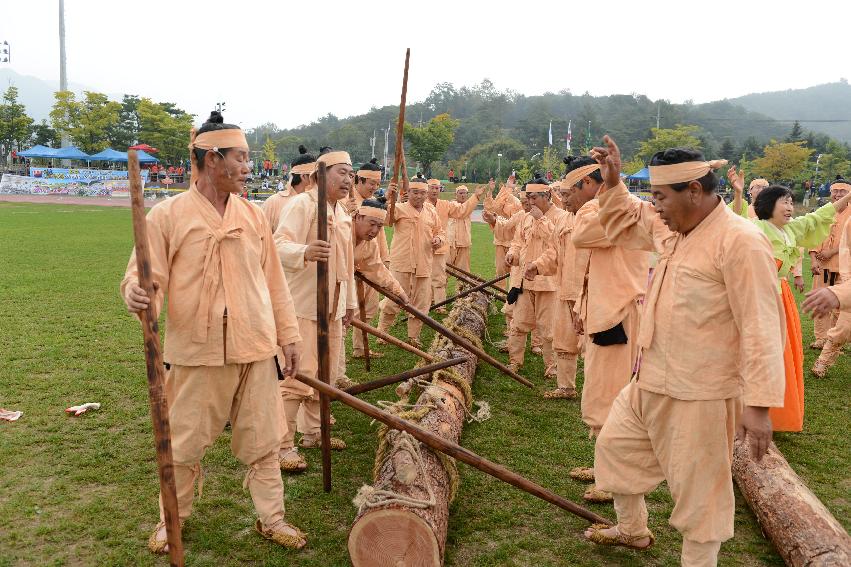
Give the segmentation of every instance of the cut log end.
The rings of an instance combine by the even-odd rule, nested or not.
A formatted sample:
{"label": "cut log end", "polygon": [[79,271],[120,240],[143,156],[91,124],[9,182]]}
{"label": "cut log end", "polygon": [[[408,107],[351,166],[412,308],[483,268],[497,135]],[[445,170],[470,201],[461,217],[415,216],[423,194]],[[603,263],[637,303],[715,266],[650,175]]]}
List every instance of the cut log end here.
{"label": "cut log end", "polygon": [[361,517],[353,526],[349,535],[348,550],[354,567],[439,567],[441,563],[441,552],[434,533],[425,520],[407,510],[398,508],[387,508],[372,512]]}

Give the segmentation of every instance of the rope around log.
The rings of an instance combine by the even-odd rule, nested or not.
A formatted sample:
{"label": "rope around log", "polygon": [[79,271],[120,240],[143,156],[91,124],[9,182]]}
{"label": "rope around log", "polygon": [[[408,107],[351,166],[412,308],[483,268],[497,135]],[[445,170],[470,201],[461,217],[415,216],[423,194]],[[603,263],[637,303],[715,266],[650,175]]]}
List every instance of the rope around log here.
{"label": "rope around log", "polygon": [[[418,499],[378,486],[363,485],[353,500],[360,512],[363,508],[375,508],[393,505],[424,509],[434,506],[436,502],[434,492],[425,472],[425,466],[422,456],[420,443],[407,432],[395,430],[389,434],[394,437],[392,442],[399,450],[406,451],[410,454],[417,465],[419,474],[422,476],[429,498],[425,499]],[[387,440],[388,434],[384,434],[383,444],[390,444]]]}

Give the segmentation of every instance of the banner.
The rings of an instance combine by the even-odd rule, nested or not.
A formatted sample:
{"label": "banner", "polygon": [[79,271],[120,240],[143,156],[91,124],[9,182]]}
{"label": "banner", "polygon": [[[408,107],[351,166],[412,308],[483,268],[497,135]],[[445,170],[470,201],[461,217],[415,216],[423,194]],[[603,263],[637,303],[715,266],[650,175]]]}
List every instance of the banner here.
{"label": "banner", "polygon": [[[30,177],[36,178],[44,181],[48,183],[60,183],[75,182],[87,184],[96,181],[120,179],[128,179],[128,171],[124,170],[109,170],[62,168],[44,167],[30,167]],[[147,182],[149,170],[141,170],[143,182]]]}
{"label": "banner", "polygon": [[126,177],[122,179],[85,180],[73,179],[39,178],[5,174],[0,179],[0,193],[23,195],[27,194],[40,195],[106,196],[125,197],[129,195],[129,181]]}

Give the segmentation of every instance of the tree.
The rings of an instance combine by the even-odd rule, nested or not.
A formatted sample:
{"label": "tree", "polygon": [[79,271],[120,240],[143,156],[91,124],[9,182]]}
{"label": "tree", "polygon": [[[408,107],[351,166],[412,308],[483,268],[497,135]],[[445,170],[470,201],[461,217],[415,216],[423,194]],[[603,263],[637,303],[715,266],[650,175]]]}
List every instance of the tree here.
{"label": "tree", "polygon": [[454,139],[454,132],[460,122],[454,119],[448,114],[444,113],[432,118],[427,125],[417,128],[408,123],[404,124],[404,136],[410,143],[410,156],[421,164],[422,170],[430,176],[432,163],[443,158]]}
{"label": "tree", "polygon": [[819,179],[832,180],[836,175],[840,175],[844,177],[848,175],[851,168],[851,162],[840,155],[830,154],[822,154],[819,163]]}
{"label": "tree", "polygon": [[792,129],[786,139],[787,142],[792,142],[803,141],[804,139],[803,131],[799,122],[796,120],[793,124]]}
{"label": "tree", "polygon": [[58,147],[61,141],[58,132],[49,126],[45,119],[41,123],[33,125],[31,129],[31,141],[33,145],[42,145],[50,147]]}
{"label": "tree", "polygon": [[732,163],[736,163],[738,160],[738,155],[735,146],[731,140],[728,138],[723,141],[720,147],[718,155],[721,159],[725,159]]}
{"label": "tree", "polygon": [[753,172],[774,182],[787,182],[798,180],[805,171],[811,154],[813,150],[805,147],[805,142],[778,142],[773,140],[763,149],[763,156],[753,160]]}
{"label": "tree", "polygon": [[263,151],[264,159],[268,160],[274,163],[276,160],[276,154],[275,152],[276,148],[276,144],[271,138],[267,138],[262,150]]}
{"label": "tree", "polygon": [[139,130],[139,118],[137,109],[140,97],[133,95],[124,95],[119,113],[119,122],[112,128],[108,131],[107,135],[109,140],[110,146],[119,150],[123,150],[137,143]]}
{"label": "tree", "polygon": [[0,158],[5,164],[6,156],[14,149],[21,149],[21,147],[30,136],[30,128],[34,120],[27,115],[23,104],[18,103],[18,91],[16,87],[10,85],[3,96],[0,106]]}
{"label": "tree", "polygon": [[87,153],[96,153],[106,148],[110,142],[108,135],[119,124],[121,104],[110,100],[105,94],[88,91],[84,92],[84,100],[78,102],[73,92],[65,91],[55,92],[56,101],[50,115],[54,128],[61,134],[68,134],[75,145]]}
{"label": "tree", "polygon": [[659,128],[652,128],[651,131],[653,137],[641,142],[636,156],[648,161],[656,152],[671,148],[684,147],[692,148],[698,150],[702,148],[701,142],[697,135],[701,129],[697,126],[693,125],[678,125],[671,129]]}
{"label": "tree", "polygon": [[737,152],[743,160],[750,160],[754,159],[760,155],[762,151],[762,147],[758,140],[755,137],[751,136],[746,138]]}
{"label": "tree", "polygon": [[170,163],[176,163],[188,156],[189,133],[192,127],[192,116],[182,111],[175,113],[167,110],[174,106],[169,103],[155,103],[145,97],[138,102],[137,109],[139,120],[139,129],[138,140],[158,148],[160,152],[158,157]]}

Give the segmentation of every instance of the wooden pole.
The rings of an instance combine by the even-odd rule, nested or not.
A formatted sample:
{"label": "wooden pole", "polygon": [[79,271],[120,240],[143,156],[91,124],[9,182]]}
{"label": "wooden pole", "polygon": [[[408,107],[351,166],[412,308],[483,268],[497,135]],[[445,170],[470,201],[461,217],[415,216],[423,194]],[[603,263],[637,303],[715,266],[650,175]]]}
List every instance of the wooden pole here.
{"label": "wooden pole", "polygon": [[[363,282],[357,281],[356,285],[357,289],[358,302],[359,306],[359,316],[364,323],[369,323],[366,319],[365,292]],[[361,328],[362,338],[364,349],[365,368],[367,372],[371,371],[370,350],[369,346],[368,333],[365,329]],[[344,357],[344,352],[340,354]]]}
{"label": "wooden pole", "polygon": [[141,183],[139,162],[136,150],[128,150],[128,172],[131,194],[132,217],[139,285],[151,300],[147,308],[139,313],[143,334],[151,415],[154,434],[161,495],[169,549],[170,565],[180,567],[184,566],[184,553],[182,541],[171,445],[168,404],[164,389],[163,371],[164,367],[160,345],[154,288],[151,269],[143,188]]}
{"label": "wooden pole", "polygon": [[[468,278],[481,282],[485,281],[482,277],[467,271],[452,264],[448,263],[446,267],[456,272],[460,273]],[[495,292],[499,292],[505,294],[505,290],[495,285],[491,284],[490,286]]]}
{"label": "wooden pole", "polygon": [[[447,266],[447,272],[457,279],[469,285],[475,286],[483,282],[482,280],[478,280],[467,277],[459,272],[453,271],[451,267]],[[491,299],[505,303],[507,300],[507,293],[498,287],[502,293],[500,293],[491,289],[487,289],[481,290]]]}
{"label": "wooden pole", "polygon": [[413,378],[419,376],[431,373],[441,369],[465,363],[467,359],[462,357],[459,357],[441,361],[418,368],[411,369],[401,373],[392,375],[369,382],[354,385],[344,390],[347,394],[356,395]]}
{"label": "wooden pole", "polygon": [[393,345],[419,356],[429,362],[436,360],[433,356],[389,334],[384,332],[358,320],[352,320],[351,324],[355,327],[384,340]]}
{"label": "wooden pole", "polygon": [[444,439],[408,421],[380,409],[328,384],[297,374],[296,379],[390,427],[404,431],[431,448],[450,456],[541,499],[546,501],[591,522],[613,525],[611,521],[560,496],[498,464],[488,460],[450,441]]}
{"label": "wooden pole", "polygon": [[[399,172],[402,160],[403,150],[405,114],[410,54],[410,47],[406,51],[399,111],[397,122],[394,159],[394,169],[392,182],[398,186],[399,176]],[[390,195],[387,208],[387,224],[392,225],[395,221],[395,215],[396,193]],[[407,172],[405,176],[407,179]]]}
{"label": "wooden pole", "polygon": [[431,310],[448,304],[477,291],[481,291],[490,284],[498,282],[508,278],[510,274],[506,273],[487,282],[484,282],[474,287],[465,290],[453,296],[431,306]]}
{"label": "wooden pole", "polygon": [[479,359],[483,360],[501,371],[516,381],[532,389],[534,388],[532,383],[509,368],[505,365],[470,342],[404,301],[393,293],[367,278],[359,272],[355,272],[356,277],[398,305],[404,310],[422,321],[434,330],[476,355]]}
{"label": "wooden pole", "polygon": [[[329,293],[328,266],[327,262],[316,261],[317,277],[317,342],[318,372],[319,380],[326,384],[330,384],[329,324]],[[323,478],[323,489],[329,493],[331,489],[330,400],[327,395],[320,393],[320,427],[322,468]],[[326,170],[325,164],[320,162],[318,166],[317,175],[318,188],[317,197],[317,239],[328,242],[327,211],[327,193]]]}

